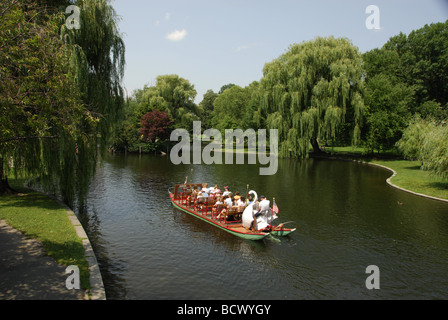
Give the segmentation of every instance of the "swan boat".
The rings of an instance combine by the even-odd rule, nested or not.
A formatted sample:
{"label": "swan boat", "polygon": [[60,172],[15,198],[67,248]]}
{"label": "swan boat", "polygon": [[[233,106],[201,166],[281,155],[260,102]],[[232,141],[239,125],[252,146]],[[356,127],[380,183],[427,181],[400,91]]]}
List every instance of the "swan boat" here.
{"label": "swan boat", "polygon": [[253,203],[249,203],[246,207],[233,207],[227,210],[227,212],[222,211],[223,205],[216,206],[212,201],[201,203],[196,199],[191,199],[191,191],[196,187],[202,187],[202,184],[185,184],[181,185],[176,185],[168,189],[169,196],[174,207],[233,235],[249,240],[261,240],[270,235],[279,236],[286,236],[295,231],[297,228],[288,228],[284,226],[292,222],[283,223],[275,226],[273,222],[278,216],[270,209],[266,212],[254,220],[254,216],[258,211],[253,204],[258,201],[258,196],[256,192],[252,190],[248,193],[254,195]]}

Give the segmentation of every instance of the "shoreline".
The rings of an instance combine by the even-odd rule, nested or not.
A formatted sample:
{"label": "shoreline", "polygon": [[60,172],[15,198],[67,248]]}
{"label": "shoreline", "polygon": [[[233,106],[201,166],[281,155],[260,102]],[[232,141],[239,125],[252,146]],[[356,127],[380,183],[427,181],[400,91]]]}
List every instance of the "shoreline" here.
{"label": "shoreline", "polygon": [[[371,158],[365,157],[358,157],[358,160],[354,155],[352,159],[348,154],[346,158],[344,155],[339,156],[335,155],[313,155],[309,158],[324,159],[333,160],[350,161],[372,166],[378,167],[390,171],[393,175],[386,179],[386,183],[392,187],[405,192],[421,197],[437,201],[448,203],[448,199],[441,198],[422,193],[421,193],[404,188],[397,185],[392,182],[392,179],[399,175],[394,169],[384,165],[373,162],[371,162],[376,160]],[[399,160],[394,158],[384,159],[385,160]],[[372,161],[367,161],[368,158]]]}
{"label": "shoreline", "polygon": [[393,169],[383,165],[379,164],[366,162],[361,162],[369,165],[378,167],[389,170],[393,173],[392,176],[387,179],[386,182],[391,186],[402,191],[418,196],[434,200],[448,203],[448,199],[445,199],[432,196],[406,189],[402,187],[396,185],[391,181],[394,177],[398,175],[398,173]]}
{"label": "shoreline", "polygon": [[[95,253],[85,230],[74,212],[60,200],[33,188],[27,187],[23,187],[24,192],[28,191],[46,198],[55,203],[54,205],[62,211],[61,214],[65,214],[68,225],[72,227],[74,237],[76,237],[80,240],[83,250],[84,257],[89,273],[89,277],[88,279],[90,287],[88,290],[75,290],[77,291],[81,291],[84,297],[83,300],[106,300],[106,295],[101,273]],[[28,238],[41,244],[42,249],[45,253],[45,257],[51,258],[56,264],[62,267],[67,267],[67,265],[58,263],[55,258],[48,254],[39,237],[33,237]],[[8,226],[21,234],[26,234],[25,230],[19,231],[23,228],[18,228],[13,222],[12,224],[4,219]],[[20,248],[22,244],[17,243],[18,248]]]}
{"label": "shoreline", "polygon": [[58,204],[66,209],[68,217],[71,223],[74,228],[77,235],[81,240],[84,248],[84,254],[86,259],[89,266],[89,271],[90,290],[87,295],[89,299],[87,300],[106,300],[106,295],[101,273],[95,253],[85,230],[76,215],[69,207],[59,200],[54,199]]}

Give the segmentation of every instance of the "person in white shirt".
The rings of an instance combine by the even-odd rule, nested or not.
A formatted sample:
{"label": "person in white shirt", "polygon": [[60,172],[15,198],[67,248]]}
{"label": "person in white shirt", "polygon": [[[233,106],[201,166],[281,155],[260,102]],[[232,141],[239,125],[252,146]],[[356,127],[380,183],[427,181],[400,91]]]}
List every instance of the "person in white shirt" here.
{"label": "person in white shirt", "polygon": [[254,219],[251,224],[250,229],[253,230],[254,230],[255,225],[257,218],[263,214],[267,214],[265,213],[269,212],[270,206],[270,201],[265,198],[265,196],[261,195],[260,197],[260,201],[258,205],[258,212],[254,214]]}
{"label": "person in white shirt", "polygon": [[223,188],[225,189],[225,190],[223,194],[221,195],[226,196],[228,196],[232,193],[229,191],[229,187],[227,186]]}
{"label": "person in white shirt", "polygon": [[238,207],[239,206],[246,206],[246,202],[244,197],[242,197],[236,201]]}
{"label": "person in white shirt", "polygon": [[232,199],[230,197],[226,196],[223,198],[225,198],[224,202],[228,208],[231,208],[233,204]]}
{"label": "person in white shirt", "polygon": [[[269,211],[270,207],[270,201],[268,200],[262,195],[260,198],[261,202],[260,200],[259,206],[259,210],[256,215],[256,217],[257,217],[265,212]],[[261,214],[258,214],[259,213]]]}

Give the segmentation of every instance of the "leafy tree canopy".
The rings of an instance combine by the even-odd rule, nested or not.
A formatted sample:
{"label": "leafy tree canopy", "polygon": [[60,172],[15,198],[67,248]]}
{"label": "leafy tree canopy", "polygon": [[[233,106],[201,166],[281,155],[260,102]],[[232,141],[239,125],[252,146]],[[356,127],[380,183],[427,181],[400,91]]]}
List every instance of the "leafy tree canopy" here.
{"label": "leafy tree canopy", "polygon": [[143,90],[138,90],[135,95],[136,101],[139,105],[138,114],[139,119],[144,114],[153,110],[166,111],[171,118],[175,121],[175,126],[178,128],[192,128],[192,122],[197,119],[198,109],[194,101],[197,93],[192,84],[187,80],[176,75],[162,75],[157,77],[156,85],[151,87],[145,86]]}
{"label": "leafy tree canopy", "polygon": [[[64,1],[47,1],[46,6],[34,0],[5,0],[0,3],[0,101],[2,107],[0,115],[0,154],[2,186],[5,190],[7,175],[18,168],[29,177],[38,177],[45,190],[61,195],[67,204],[72,204],[77,196],[81,202],[96,165],[98,144],[103,147],[122,106],[120,81],[124,62],[124,47],[118,33],[114,12],[106,1],[78,1],[77,5],[82,6],[81,30],[66,30],[64,11],[58,11]],[[79,36],[76,31],[90,35],[88,39]]]}
{"label": "leafy tree canopy", "polygon": [[292,45],[287,52],[264,67],[264,75],[261,81],[262,92],[261,104],[267,115],[266,121],[269,128],[278,129],[280,142],[279,152],[281,156],[307,157],[310,141],[315,151],[319,151],[318,140],[328,140],[335,139],[340,125],[345,122],[346,116],[350,112],[354,130],[355,143],[360,135],[360,122],[364,110],[362,72],[362,57],[358,49],[346,39],[326,38],[319,37],[312,41]]}

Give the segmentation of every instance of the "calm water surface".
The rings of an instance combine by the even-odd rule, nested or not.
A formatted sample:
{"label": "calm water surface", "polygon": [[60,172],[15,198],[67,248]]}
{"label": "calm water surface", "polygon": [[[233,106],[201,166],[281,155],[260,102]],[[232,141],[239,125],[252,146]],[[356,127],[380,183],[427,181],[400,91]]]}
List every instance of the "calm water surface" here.
{"label": "calm water surface", "polygon": [[[107,157],[92,183],[87,204],[78,210],[78,214],[91,240],[99,262],[108,299],[448,299],[448,204],[413,196],[388,186],[385,181],[390,171],[351,162],[319,160],[280,160],[278,173],[273,176],[258,176],[258,165],[173,165],[167,157],[143,155],[116,155]],[[280,221],[296,221],[298,231],[285,238],[269,238],[257,242],[240,239],[173,208],[168,197],[167,189],[177,183],[182,183],[190,172],[194,168],[193,180],[222,186],[229,185],[231,190],[245,193],[246,185],[271,199],[275,196],[280,212]],[[368,290],[364,284],[368,276],[366,269],[371,264],[380,268],[380,290]]]}

